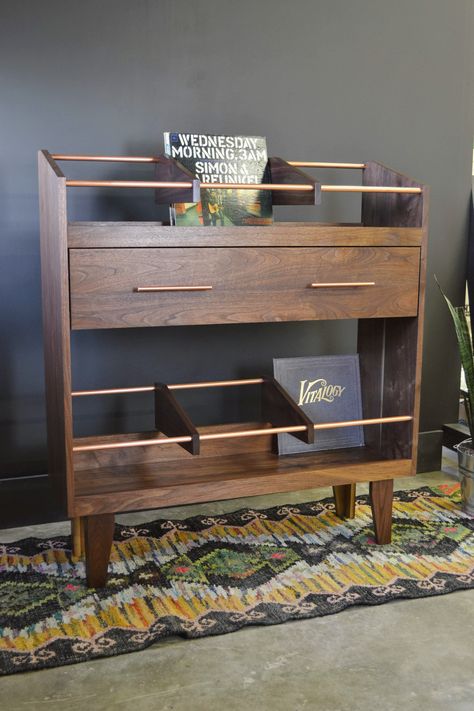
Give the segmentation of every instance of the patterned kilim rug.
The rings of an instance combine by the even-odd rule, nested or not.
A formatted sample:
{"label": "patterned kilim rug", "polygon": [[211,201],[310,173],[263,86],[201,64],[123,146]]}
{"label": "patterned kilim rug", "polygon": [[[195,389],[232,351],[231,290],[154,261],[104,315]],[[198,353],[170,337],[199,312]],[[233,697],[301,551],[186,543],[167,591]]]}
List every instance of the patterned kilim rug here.
{"label": "patterned kilim rug", "polygon": [[117,525],[107,588],[100,590],[87,589],[84,583],[84,564],[71,562],[69,536],[46,540],[29,538],[13,544],[0,545],[0,672],[4,674],[67,664],[134,651],[173,634],[190,638],[225,633],[250,625],[268,625],[291,620],[332,614],[354,605],[376,605],[396,599],[431,596],[474,587],[474,520],[460,511],[458,484],[397,493],[394,502],[393,544],[378,547],[374,542],[370,508],[366,496],[359,498],[355,519],[343,522],[335,516],[333,500],[277,507],[265,510],[244,510],[220,516],[198,516],[181,521],[159,520],[135,528]]}

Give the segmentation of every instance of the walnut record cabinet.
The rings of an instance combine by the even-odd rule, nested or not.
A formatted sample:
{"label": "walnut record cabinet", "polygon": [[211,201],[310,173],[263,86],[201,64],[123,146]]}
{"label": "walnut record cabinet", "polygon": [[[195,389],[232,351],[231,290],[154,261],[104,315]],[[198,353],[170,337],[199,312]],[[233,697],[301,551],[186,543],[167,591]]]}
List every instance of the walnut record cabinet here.
{"label": "walnut record cabinet", "polygon": [[[68,222],[66,195],[69,187],[133,187],[153,189],[159,202],[198,201],[201,186],[179,163],[164,157],[65,156],[39,152],[42,287],[48,439],[49,472],[73,527],[74,553],[79,556],[84,545],[88,585],[99,588],[105,584],[112,541],[115,513],[332,485],[339,517],[354,517],[356,482],[369,482],[376,539],[380,543],[390,542],[393,478],[415,474],[417,448],[428,211],[428,188],[378,163],[353,164],[270,161],[271,182],[263,187],[272,191],[274,204],[316,204],[325,192],[361,192],[362,200],[361,222],[356,224],[275,222],[273,226],[217,227],[173,227],[151,222]],[[75,391],[71,379],[71,330],[315,320],[357,319],[363,410],[363,420],[346,423],[325,423],[314,426],[273,378],[190,383],[163,384],[137,383],[137,387]],[[155,427],[154,431],[79,438],[73,432],[73,404],[76,398],[149,391],[155,402]],[[262,422],[196,428],[177,398],[177,390],[203,387],[257,387],[261,390]],[[318,428],[364,424],[365,447],[282,456],[275,455],[274,442],[277,433],[288,432],[308,443],[318,436]],[[156,177],[149,181],[67,180],[57,163],[67,160],[153,163]],[[363,171],[361,186],[324,185],[300,170],[304,168],[351,168]],[[233,337],[224,328],[222,338]]]}

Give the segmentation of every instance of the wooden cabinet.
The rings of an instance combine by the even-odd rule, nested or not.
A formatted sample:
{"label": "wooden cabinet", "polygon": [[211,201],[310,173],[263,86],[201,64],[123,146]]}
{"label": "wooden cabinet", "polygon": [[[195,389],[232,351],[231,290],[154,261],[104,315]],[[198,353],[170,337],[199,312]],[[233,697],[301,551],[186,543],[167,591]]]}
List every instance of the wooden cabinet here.
{"label": "wooden cabinet", "polygon": [[[264,227],[167,227],[157,223],[68,222],[66,191],[78,182],[67,181],[51,154],[43,150],[39,156],[43,308],[50,473],[69,517],[74,520],[77,542],[84,529],[88,583],[93,586],[104,585],[113,529],[113,515],[117,512],[333,485],[338,515],[353,516],[356,482],[370,481],[377,541],[390,541],[391,505],[394,478],[414,474],[416,461],[427,228],[427,188],[376,163],[366,163],[363,172],[361,224],[281,223]],[[358,319],[358,352],[360,357],[365,447],[277,457],[274,445],[276,433],[286,431],[304,439],[318,433],[273,381],[256,374],[253,380],[200,383],[179,383],[167,386],[151,384],[103,391],[75,391],[71,382],[71,330],[317,320]],[[76,397],[147,391],[155,398],[156,428],[150,432],[78,438],[73,433],[73,403]],[[215,387],[259,387],[262,392],[263,422],[201,428],[194,425],[178,402],[180,388]],[[284,170],[283,161],[278,164],[279,177]],[[222,328],[223,339],[232,335]]]}

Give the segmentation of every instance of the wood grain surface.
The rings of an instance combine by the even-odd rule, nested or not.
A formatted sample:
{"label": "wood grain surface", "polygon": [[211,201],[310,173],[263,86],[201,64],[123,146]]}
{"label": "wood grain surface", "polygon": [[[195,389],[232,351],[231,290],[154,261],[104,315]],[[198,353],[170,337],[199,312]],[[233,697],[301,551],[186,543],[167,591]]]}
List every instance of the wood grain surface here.
{"label": "wood grain surface", "polygon": [[422,240],[422,232],[421,228],[363,226],[359,223],[355,224],[288,222],[276,222],[272,225],[259,228],[244,226],[215,227],[167,226],[157,222],[69,222],[68,227],[68,247],[73,248],[126,248],[163,247],[167,248],[272,246],[277,247],[346,246],[419,246]]}
{"label": "wood grain surface", "polygon": [[[71,319],[73,329],[142,327],[166,325],[214,324],[406,316],[415,316],[418,308],[419,249],[406,247],[280,248],[260,248],[142,249],[118,249],[70,250]],[[136,293],[137,287],[164,286],[198,286],[203,284],[213,286],[210,291]],[[312,282],[358,282],[375,281],[375,286],[311,289]]]}
{"label": "wood grain surface", "polygon": [[286,161],[278,157],[270,157],[268,161],[272,183],[281,184],[309,184],[313,185],[313,191],[307,193],[303,192],[283,191],[275,191],[272,195],[272,205],[294,205],[317,204],[321,204],[321,189],[320,182],[300,169],[287,163]]}
{"label": "wood grain surface", "polygon": [[418,292],[418,310],[416,318],[389,318],[381,320],[365,319],[359,321],[358,334],[358,349],[361,367],[361,382],[364,417],[390,416],[405,412],[413,414],[413,423],[401,423],[389,428],[384,426],[365,428],[366,442],[372,446],[380,447],[385,457],[412,458],[412,474],[416,473],[419,419],[424,309],[428,228],[429,191],[427,187],[376,162],[368,162],[363,175],[363,184],[378,184],[422,187],[422,196],[408,196],[389,194],[365,194],[362,200],[362,221],[367,226],[378,225],[416,227],[422,227],[422,239],[420,247],[420,278]]}
{"label": "wood grain surface", "polygon": [[84,531],[86,562],[86,575],[88,587],[104,587],[107,575],[107,570],[114,533],[114,517],[113,513],[108,513],[104,515],[95,515],[85,517],[84,524]]}
{"label": "wood grain surface", "polygon": [[[362,224],[366,226],[413,227],[422,227],[423,222],[424,194],[370,193],[364,193],[362,199]],[[378,162],[368,161],[363,172],[363,185],[381,185],[395,187],[411,187],[424,188],[422,184]]]}
{"label": "wood grain surface", "polygon": [[261,387],[262,395],[262,416],[265,421],[270,423],[274,427],[283,427],[289,425],[302,425],[306,427],[306,431],[293,434],[297,439],[307,444],[313,444],[315,436],[315,432],[312,421],[310,419],[289,395],[283,387],[273,378],[266,378]]}
{"label": "wood grain surface", "polygon": [[199,434],[194,424],[174,395],[169,389],[166,384],[160,383],[155,383],[155,426],[158,433],[162,433],[168,437],[189,436],[192,438],[191,442],[185,442],[180,444],[185,450],[194,455],[198,455],[200,448]]}
{"label": "wood grain surface", "polygon": [[155,175],[155,180],[165,182],[173,181],[176,182],[188,182],[192,183],[192,188],[188,189],[164,188],[155,189],[155,199],[157,203],[162,204],[177,202],[200,202],[200,183],[193,173],[180,163],[166,156],[162,155],[157,158],[154,165]]}
{"label": "wood grain surface", "polygon": [[48,451],[48,470],[56,493],[66,514],[71,515],[74,492],[74,481],[72,461],[71,357],[70,352],[69,286],[68,271],[66,189],[65,178],[47,151],[40,151],[38,155],[40,234],[43,333],[45,372]]}
{"label": "wood grain surface", "polygon": [[391,542],[392,516],[393,490],[393,480],[389,479],[387,480],[371,481],[370,486],[370,495],[375,533],[377,543],[382,544],[387,544]]}
{"label": "wood grain surface", "polygon": [[313,453],[280,457],[270,452],[243,452],[238,456],[190,457],[186,460],[169,461],[164,465],[151,462],[129,466],[105,466],[99,469],[81,470],[76,472],[76,515],[153,508],[314,488],[331,485],[335,486],[367,481],[367,476],[374,480],[391,479],[409,474],[412,460],[384,460],[377,458],[377,454],[364,448]]}
{"label": "wood grain surface", "polygon": [[356,486],[355,482],[350,484],[333,486],[333,491],[336,511],[336,515],[342,519],[355,517],[355,508]]}

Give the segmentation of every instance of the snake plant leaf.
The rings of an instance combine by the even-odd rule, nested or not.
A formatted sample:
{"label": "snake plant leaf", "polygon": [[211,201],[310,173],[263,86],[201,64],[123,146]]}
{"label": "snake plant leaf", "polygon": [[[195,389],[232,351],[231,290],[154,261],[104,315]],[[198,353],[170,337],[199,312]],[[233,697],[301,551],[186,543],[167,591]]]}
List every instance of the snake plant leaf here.
{"label": "snake plant leaf", "polygon": [[466,315],[466,309],[463,307],[455,307],[444,293],[435,276],[438,286],[448,306],[454,325],[457,339],[461,362],[464,371],[467,389],[466,408],[466,413],[471,437],[474,437],[474,423],[473,419],[474,409],[474,364],[472,340]]}

